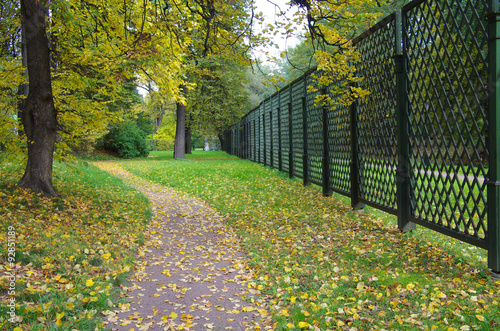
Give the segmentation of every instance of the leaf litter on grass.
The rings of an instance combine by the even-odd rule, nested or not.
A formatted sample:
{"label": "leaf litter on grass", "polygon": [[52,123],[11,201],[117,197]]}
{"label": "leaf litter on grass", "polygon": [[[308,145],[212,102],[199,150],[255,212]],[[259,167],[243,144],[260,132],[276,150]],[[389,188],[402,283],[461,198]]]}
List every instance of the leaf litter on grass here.
{"label": "leaf litter on grass", "polygon": [[215,211],[200,202],[178,194],[172,190],[134,177],[112,162],[95,162],[97,166],[119,177],[125,178],[149,198],[154,212],[152,223],[144,233],[144,244],[139,250],[138,256],[139,260],[130,284],[123,287],[125,295],[130,301],[121,304],[118,311],[105,311],[107,326],[113,330],[204,330],[262,330],[272,328],[265,302],[257,297],[262,288],[252,283],[253,275],[247,263],[247,259],[242,253],[236,236]]}
{"label": "leaf litter on grass", "polygon": [[[93,167],[77,164],[71,166],[55,163],[54,176],[60,198],[52,198],[15,187],[23,170],[20,165],[0,164],[0,241],[6,245],[0,245],[0,330],[94,330],[102,327],[98,312],[113,307],[117,290],[115,286],[125,275],[132,262],[131,257],[137,246],[138,235],[147,222],[149,209],[146,198],[135,190],[125,187],[121,181]],[[7,246],[12,254],[7,255]],[[14,262],[7,257],[15,257]],[[15,307],[7,305],[15,302]]]}
{"label": "leaf litter on grass", "polygon": [[[260,287],[268,302],[277,330],[335,330],[339,329],[352,330],[495,330],[500,328],[499,300],[500,294],[500,281],[490,278],[484,261],[467,258],[467,254],[456,256],[418,231],[411,233],[400,233],[394,224],[389,224],[382,218],[365,213],[357,214],[335,197],[322,197],[321,192],[311,187],[303,187],[300,182],[287,180],[284,175],[274,170],[246,161],[227,161],[174,163],[170,162],[125,162],[123,167],[144,178],[194,194],[224,214],[242,240],[242,245],[249,254],[257,279],[252,286]],[[468,250],[470,246],[465,245],[463,249]]]}

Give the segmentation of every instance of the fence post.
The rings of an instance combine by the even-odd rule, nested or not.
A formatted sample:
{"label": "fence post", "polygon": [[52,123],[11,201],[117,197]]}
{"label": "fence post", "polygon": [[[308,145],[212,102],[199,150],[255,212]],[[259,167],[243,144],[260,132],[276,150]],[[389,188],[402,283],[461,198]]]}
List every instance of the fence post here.
{"label": "fence post", "polygon": [[351,187],[351,206],[354,210],[363,211],[365,204],[359,201],[360,193],[360,186],[359,163],[359,149],[357,133],[357,101],[354,101],[350,107],[350,127],[351,149],[350,173]]}
{"label": "fence post", "polygon": [[253,141],[253,148],[252,161],[256,162],[256,123],[255,114],[254,114],[252,123],[253,129],[252,131],[253,133],[252,137]]}
{"label": "fence post", "polygon": [[245,159],[249,159],[249,158],[250,143],[249,138],[250,131],[249,124],[248,116],[245,120]]}
{"label": "fence post", "polygon": [[256,117],[258,128],[258,134],[257,138],[258,142],[258,147],[257,151],[256,160],[258,163],[261,163],[261,138],[260,140],[261,132],[261,123],[260,110],[260,106],[257,112]]}
{"label": "fence post", "polygon": [[245,120],[244,129],[244,140],[245,138],[244,158],[247,159],[249,158],[249,141],[248,136],[249,138],[249,133],[248,116]]}
{"label": "fence post", "polygon": [[411,230],[416,228],[415,223],[408,221],[411,214],[411,196],[410,198],[411,180],[409,138],[408,95],[407,66],[405,49],[406,43],[403,33],[404,26],[402,16],[402,10],[396,11],[396,52],[395,59],[396,81],[397,130],[397,151],[398,163],[396,171],[397,191],[397,207],[398,229],[401,231]]}
{"label": "fence post", "polygon": [[265,166],[267,165],[266,148],[266,130],[265,111],[265,105],[262,117],[262,121],[263,137],[263,158],[264,160],[263,165]]}
{"label": "fence post", "polygon": [[274,138],[273,121],[272,103],[272,99],[270,99],[271,104],[271,108],[269,112],[270,118],[269,124],[270,130],[270,167],[273,168],[274,164],[274,146],[273,142]]}
{"label": "fence post", "polygon": [[500,92],[499,88],[500,80],[500,19],[500,4],[498,0],[489,0],[490,9],[488,26],[489,36],[488,48],[489,52],[489,76],[488,83],[489,95],[488,118],[489,125],[488,129],[489,167],[487,183],[487,205],[488,221],[487,230],[488,252],[488,266],[496,277],[500,277],[500,136],[499,132],[500,128]]}
{"label": "fence post", "polygon": [[[292,101],[291,103],[292,97],[292,93],[290,92],[290,97],[288,105],[288,113],[289,119],[288,123],[289,131],[289,177],[290,179],[294,177],[293,174],[294,169],[293,164],[293,131],[292,106]],[[292,90],[292,86],[290,86],[290,91],[293,91]]]}
{"label": "fence post", "polygon": [[333,193],[329,186],[330,170],[329,141],[328,112],[327,98],[328,92],[327,88],[323,88],[321,92],[324,96],[322,103],[322,150],[322,192],[324,196],[331,196]]}
{"label": "fence post", "polygon": [[281,92],[278,92],[278,106],[277,110],[278,122],[278,167],[279,171],[282,171],[282,139],[281,134],[282,136],[281,123]]}
{"label": "fence post", "polygon": [[262,118],[260,114],[260,107],[259,109],[259,113],[258,117],[259,121],[259,163],[261,164],[263,163],[262,156],[261,156],[263,153],[263,146],[262,142],[263,142],[262,138],[263,134],[262,129]]}

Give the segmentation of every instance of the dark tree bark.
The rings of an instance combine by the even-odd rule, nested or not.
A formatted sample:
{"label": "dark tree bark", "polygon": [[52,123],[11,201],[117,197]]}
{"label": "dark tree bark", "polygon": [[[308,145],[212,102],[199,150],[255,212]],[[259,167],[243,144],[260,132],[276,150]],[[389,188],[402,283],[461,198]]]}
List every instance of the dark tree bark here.
{"label": "dark tree bark", "polygon": [[221,150],[224,151],[225,151],[224,141],[223,137],[225,136],[222,134],[218,134],[218,138],[220,142],[221,146]]}
{"label": "dark tree bark", "polygon": [[161,126],[162,121],[163,117],[156,117],[154,120],[154,134],[157,134],[159,129]]}
{"label": "dark tree bark", "polygon": [[192,154],[192,150],[191,141],[192,133],[191,128],[189,125],[186,127],[185,140],[185,154]]}
{"label": "dark tree bark", "polygon": [[45,22],[46,14],[45,1],[39,0],[21,0],[22,21],[26,33],[27,61],[29,80],[29,93],[22,114],[22,120],[28,143],[28,159],[25,172],[20,182],[19,187],[28,188],[36,192],[42,192],[53,196],[57,196],[52,183],[53,154],[57,131],[57,113],[54,105],[51,81],[49,48]]}
{"label": "dark tree bark", "polygon": [[[176,114],[177,118],[176,123],[176,131],[174,147],[174,159],[185,159],[185,141],[186,119],[186,106],[178,102],[176,108]],[[187,90],[186,86],[181,86],[181,93],[186,97]]]}

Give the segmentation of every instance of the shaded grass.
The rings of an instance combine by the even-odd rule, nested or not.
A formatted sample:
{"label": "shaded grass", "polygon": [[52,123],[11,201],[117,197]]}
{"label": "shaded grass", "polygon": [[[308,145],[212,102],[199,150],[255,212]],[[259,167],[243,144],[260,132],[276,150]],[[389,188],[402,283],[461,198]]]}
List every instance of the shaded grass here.
{"label": "shaded grass", "polygon": [[494,330],[500,328],[499,300],[500,282],[489,277],[484,258],[484,251],[478,250],[471,254],[470,246],[428,230],[401,233],[397,230],[395,220],[383,213],[354,213],[341,197],[323,197],[317,187],[303,187],[298,180],[287,180],[287,174],[247,161],[219,155],[216,160],[208,160],[200,151],[188,162],[170,162],[167,158],[127,161],[119,164],[142,177],[195,195],[221,211],[238,233],[257,273],[257,283],[263,286],[276,322],[276,330],[315,328],[320,330],[356,328],[360,330],[379,329],[441,329],[462,330],[473,329]]}
{"label": "shaded grass", "polygon": [[[2,291],[0,310],[0,329],[11,330],[18,326],[23,330],[92,330],[103,327],[100,312],[111,308],[116,304],[118,286],[124,281],[134,262],[134,251],[141,239],[141,233],[151,215],[148,201],[144,196],[126,185],[120,180],[82,161],[76,165],[54,164],[54,183],[60,198],[50,198],[15,188],[23,170],[20,165],[3,163],[0,167],[0,236],[3,242],[15,243],[15,265],[8,262],[7,245],[1,245],[0,264],[3,275],[0,284]],[[15,302],[16,323],[9,321],[7,302],[12,298]],[[16,275],[15,293],[8,293],[10,286],[8,276]],[[15,236],[7,238],[9,229],[14,229]]]}

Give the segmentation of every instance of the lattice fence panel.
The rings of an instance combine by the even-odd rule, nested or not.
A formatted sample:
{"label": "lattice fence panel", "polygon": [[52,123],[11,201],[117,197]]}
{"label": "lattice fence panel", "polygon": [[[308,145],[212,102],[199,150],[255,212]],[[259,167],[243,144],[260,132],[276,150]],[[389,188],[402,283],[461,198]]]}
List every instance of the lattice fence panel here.
{"label": "lattice fence panel", "polygon": [[361,60],[357,66],[357,74],[364,79],[359,83],[359,87],[370,92],[368,96],[358,101],[357,108],[357,127],[359,148],[358,165],[360,180],[360,197],[368,202],[370,202],[396,211],[396,181],[395,172],[397,163],[396,148],[396,109],[394,63],[393,57],[395,50],[395,17],[393,16],[372,29],[371,33],[356,43],[357,48],[361,55]]}
{"label": "lattice fence panel", "polygon": [[279,163],[279,133],[280,133],[278,125],[278,119],[279,113],[278,115],[279,101],[279,94],[275,94],[271,100],[272,117],[273,145],[272,166],[278,169]]}
{"label": "lattice fence panel", "polygon": [[[306,113],[307,133],[308,180],[315,184],[322,185],[322,168],[323,146],[323,137],[322,132],[323,128],[322,119],[322,102],[317,97],[322,93],[316,87],[315,91],[310,91],[306,97],[306,105],[307,109]],[[315,86],[315,77],[309,76],[306,83],[308,87],[311,86]]]}
{"label": "lattice fence panel", "polygon": [[305,82],[302,80],[296,82],[291,86],[292,90],[292,109],[293,125],[292,129],[293,153],[293,175],[299,177],[303,177],[303,146],[304,142],[303,135],[303,122],[302,97],[304,97],[305,89]]}
{"label": "lattice fence panel", "polygon": [[411,164],[414,176],[413,200],[415,217],[464,236],[484,240],[486,235],[486,185],[484,179],[488,170],[484,169],[488,163],[487,140],[487,44],[488,40],[487,25],[487,2],[483,0],[463,0],[459,1],[428,1],[407,9],[405,24],[406,28],[410,113],[410,130]]}
{"label": "lattice fence panel", "polygon": [[280,95],[281,123],[281,138],[282,150],[281,148],[282,156],[282,170],[288,173],[290,169],[289,164],[289,159],[290,145],[289,141],[290,135],[289,121],[289,117],[288,104],[290,100],[290,85],[280,91]]}
{"label": "lattice fence panel", "polygon": [[339,94],[330,91],[329,95],[333,102],[333,105],[329,107],[327,114],[327,120],[329,129],[328,142],[329,155],[330,159],[329,174],[329,186],[339,192],[346,194],[350,194],[351,188],[351,183],[350,178],[351,168],[350,164],[351,160],[351,145],[350,122],[350,107],[339,104]]}
{"label": "lattice fence panel", "polygon": [[265,105],[261,104],[258,109],[258,116],[259,136],[259,152],[258,154],[260,163],[264,163],[264,159],[265,155],[264,150],[265,152],[264,143],[264,131],[263,114],[263,110],[264,106]]}

